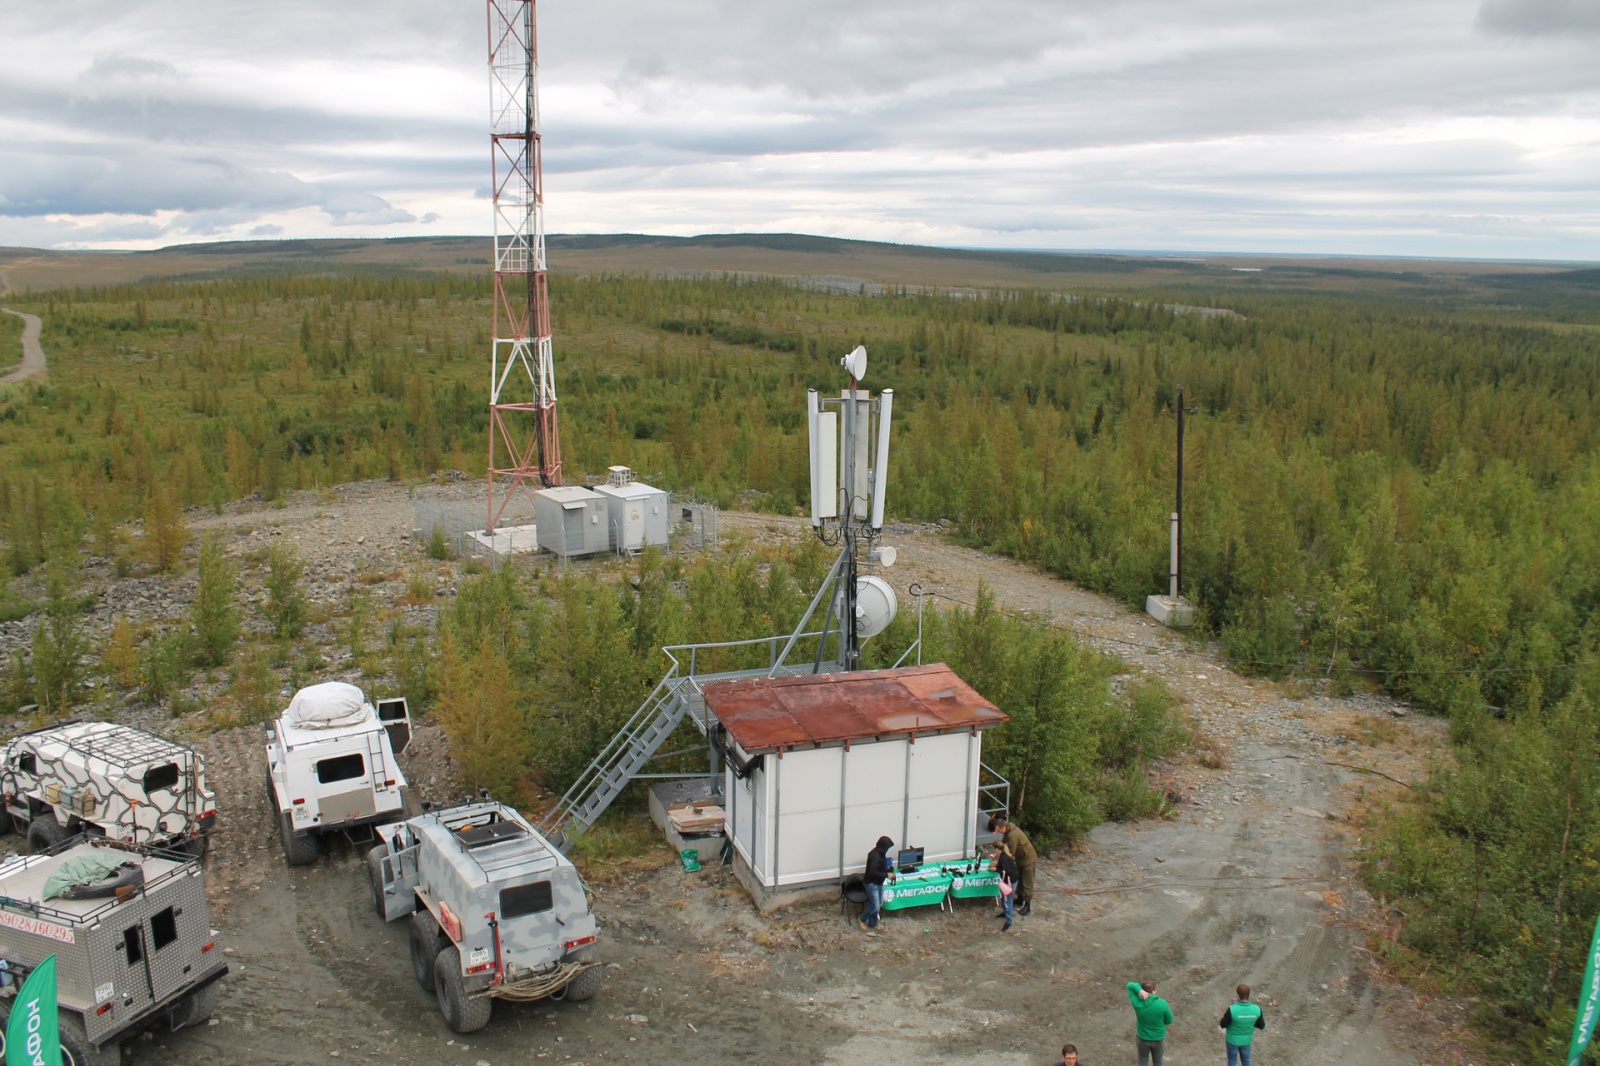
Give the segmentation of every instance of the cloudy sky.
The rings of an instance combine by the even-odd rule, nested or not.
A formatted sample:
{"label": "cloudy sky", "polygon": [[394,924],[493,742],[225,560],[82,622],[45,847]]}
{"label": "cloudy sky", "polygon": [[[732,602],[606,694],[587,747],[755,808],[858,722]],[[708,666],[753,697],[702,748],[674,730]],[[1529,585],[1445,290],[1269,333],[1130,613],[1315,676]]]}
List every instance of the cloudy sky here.
{"label": "cloudy sky", "polygon": [[[547,230],[554,232],[789,232],[963,247],[1333,253],[1600,261],[1600,0],[697,0],[543,0],[539,7]],[[484,0],[6,0],[0,9],[0,246],[133,248],[250,237],[390,236],[489,233],[488,83]]]}

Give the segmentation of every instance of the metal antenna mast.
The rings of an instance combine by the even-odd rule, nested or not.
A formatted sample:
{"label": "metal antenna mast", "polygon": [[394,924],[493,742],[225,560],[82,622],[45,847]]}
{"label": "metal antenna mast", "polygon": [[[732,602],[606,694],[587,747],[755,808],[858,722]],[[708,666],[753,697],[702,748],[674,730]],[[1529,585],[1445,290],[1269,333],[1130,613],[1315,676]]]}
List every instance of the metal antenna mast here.
{"label": "metal antenna mast", "polygon": [[[494,210],[494,300],[491,362],[487,532],[492,533],[515,491],[562,484],[546,265],[542,191],[542,165],[537,88],[537,44],[534,0],[487,0],[491,100],[490,127],[492,190]],[[510,479],[497,496],[500,478]]]}

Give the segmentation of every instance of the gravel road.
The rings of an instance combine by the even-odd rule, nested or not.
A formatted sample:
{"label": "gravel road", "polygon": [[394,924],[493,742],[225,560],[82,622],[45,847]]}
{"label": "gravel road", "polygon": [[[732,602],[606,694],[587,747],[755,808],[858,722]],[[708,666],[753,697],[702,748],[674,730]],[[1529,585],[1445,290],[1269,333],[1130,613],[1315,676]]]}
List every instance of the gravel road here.
{"label": "gravel road", "polygon": [[[24,328],[21,340],[22,348],[22,362],[16,369],[0,376],[0,384],[47,377],[46,356],[39,342],[42,326],[41,320],[37,316],[0,307],[0,312],[16,316],[24,319]],[[0,366],[8,361],[4,355],[0,355]]]}

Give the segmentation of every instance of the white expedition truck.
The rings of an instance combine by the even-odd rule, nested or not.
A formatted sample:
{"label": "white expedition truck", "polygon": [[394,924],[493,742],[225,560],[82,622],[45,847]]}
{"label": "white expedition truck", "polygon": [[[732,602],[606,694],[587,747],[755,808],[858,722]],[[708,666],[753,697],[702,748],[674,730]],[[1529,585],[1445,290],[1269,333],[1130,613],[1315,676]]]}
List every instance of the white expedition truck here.
{"label": "white expedition truck", "polygon": [[7,810],[0,817],[0,834],[14,830],[26,836],[29,851],[39,853],[81,832],[126,843],[183,849],[197,856],[205,853],[216,818],[215,793],[206,788],[203,758],[191,748],[131,727],[110,722],[64,722],[15,736],[0,747],[0,794]]}
{"label": "white expedition truck", "polygon": [[341,682],[327,682],[299,690],[284,713],[267,727],[267,793],[276,816],[287,865],[305,866],[319,858],[322,834],[342,832],[354,840],[353,830],[366,829],[365,840],[372,840],[370,827],[407,816],[407,783],[395,757],[408,746],[412,730],[405,698],[378,700],[375,708],[358,686]]}

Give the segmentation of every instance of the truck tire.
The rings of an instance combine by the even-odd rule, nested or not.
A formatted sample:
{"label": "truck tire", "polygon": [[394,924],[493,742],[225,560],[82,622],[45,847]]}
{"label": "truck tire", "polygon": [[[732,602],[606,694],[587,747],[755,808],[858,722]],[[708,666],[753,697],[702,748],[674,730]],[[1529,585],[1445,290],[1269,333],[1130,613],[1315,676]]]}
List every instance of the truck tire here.
{"label": "truck tire", "polygon": [[297,835],[293,832],[291,815],[287,812],[279,814],[279,828],[281,841],[287,864],[292,867],[305,866],[316,862],[320,854],[320,842],[314,834]]}
{"label": "truck tire", "polygon": [[59,824],[51,812],[45,811],[35,816],[29,824],[27,832],[28,852],[36,854],[46,851],[65,840],[67,836],[66,832]]}
{"label": "truck tire", "polygon": [[220,998],[221,981],[214,981],[203,988],[188,995],[173,1008],[170,1017],[171,1027],[173,1031],[203,1023],[212,1015]]}
{"label": "truck tire", "polygon": [[366,860],[373,903],[375,912],[380,921],[387,921],[387,917],[383,881],[383,860],[389,849],[381,843],[370,850]]}
{"label": "truck tire", "polygon": [[432,914],[426,908],[419,908],[412,914],[409,935],[409,949],[415,977],[424,991],[431,993],[435,992],[435,960],[439,953],[448,943]]}
{"label": "truck tire", "polygon": [[603,968],[600,964],[600,954],[597,946],[590,943],[569,953],[565,958],[570,961],[591,962],[597,964],[582,973],[566,986],[562,998],[572,1002],[583,1002],[593,997],[600,989],[603,979]]}
{"label": "truck tire", "polygon": [[439,952],[435,960],[435,989],[441,1014],[451,1030],[459,1034],[468,1034],[482,1029],[489,1021],[492,1009],[492,999],[485,997],[469,999],[461,974],[458,947],[450,945]]}
{"label": "truck tire", "polygon": [[121,1058],[119,1045],[114,1043],[100,1050],[96,1051],[88,1041],[82,1018],[63,1009],[59,1014],[58,1021],[62,1066],[118,1066]]}

